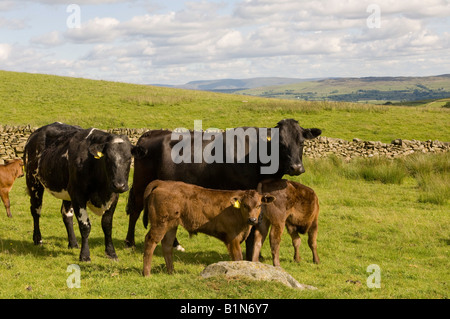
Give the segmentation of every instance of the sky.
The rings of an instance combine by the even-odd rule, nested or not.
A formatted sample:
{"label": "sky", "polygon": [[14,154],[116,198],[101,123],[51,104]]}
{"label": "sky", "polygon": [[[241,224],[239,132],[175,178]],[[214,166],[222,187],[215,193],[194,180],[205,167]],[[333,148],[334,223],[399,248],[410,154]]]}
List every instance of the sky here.
{"label": "sky", "polygon": [[124,0],[0,0],[0,70],[39,73],[144,84],[183,84],[191,81],[229,78],[276,77],[307,78],[383,76],[424,76],[450,73],[450,0],[325,0],[321,1],[299,0],[232,0],[196,1],[168,0],[164,1]]}

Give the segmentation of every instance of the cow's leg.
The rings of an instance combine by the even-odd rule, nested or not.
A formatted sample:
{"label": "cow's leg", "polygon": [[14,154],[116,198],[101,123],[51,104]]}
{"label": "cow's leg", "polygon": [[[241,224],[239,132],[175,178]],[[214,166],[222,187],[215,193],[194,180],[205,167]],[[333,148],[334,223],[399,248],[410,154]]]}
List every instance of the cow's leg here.
{"label": "cow's leg", "polygon": [[62,203],[61,208],[61,212],[63,220],[68,236],[68,248],[78,248],[78,245],[74,231],[73,224],[73,220],[74,210],[73,210],[71,202],[63,200]]}
{"label": "cow's leg", "polygon": [[147,277],[151,275],[151,266],[153,254],[156,247],[159,242],[164,238],[166,231],[165,225],[160,225],[156,226],[152,225],[149,231],[145,237],[144,253],[143,264],[143,275]]}
{"label": "cow's leg", "polygon": [[82,205],[72,202],[75,215],[78,221],[80,231],[82,240],[79,261],[90,261],[90,254],[88,241],[89,233],[90,235],[91,226],[86,208],[86,204]]}
{"label": "cow's leg", "polygon": [[34,227],[33,234],[33,241],[36,246],[42,244],[42,239],[40,230],[39,223],[41,212],[44,188],[41,184],[33,184],[30,186],[27,180],[28,189],[30,197],[30,209],[33,220]]}
{"label": "cow's leg", "polygon": [[108,210],[103,214],[102,218],[102,222],[101,222],[105,240],[105,252],[108,257],[112,259],[117,260],[118,258],[113,245],[112,236],[112,225],[114,212],[118,201],[119,195],[118,197],[117,194],[115,199]]}
{"label": "cow's leg", "polygon": [[293,225],[288,224],[287,223],[286,228],[292,240],[292,244],[294,248],[294,261],[298,263],[299,262],[301,261],[300,253],[299,252],[299,248],[301,243],[301,239],[298,233],[297,228],[297,227]]}
{"label": "cow's leg", "polygon": [[11,218],[12,216],[10,209],[10,202],[8,192],[10,191],[8,190],[1,189],[0,192],[1,198],[3,202],[6,209],[7,215],[7,217]]}
{"label": "cow's leg", "polygon": [[279,252],[280,244],[284,226],[283,223],[274,223],[271,228],[269,237],[272,255],[273,261],[273,265],[276,266],[280,266],[279,256]]}
{"label": "cow's leg", "polygon": [[228,243],[227,246],[232,261],[237,261],[242,260],[242,253],[239,240],[235,239],[234,239]]}
{"label": "cow's leg", "polygon": [[166,267],[169,274],[172,274],[174,269],[173,264],[173,246],[174,240],[176,236],[177,229],[176,227],[171,229],[165,234],[165,235],[161,242],[162,245],[163,255],[165,259]]}
{"label": "cow's leg", "polygon": [[270,226],[270,222],[268,220],[264,219],[263,220],[260,224],[255,227],[253,252],[252,261],[257,262],[259,261],[259,258],[262,246],[267,235]]}
{"label": "cow's leg", "polygon": [[129,222],[127,235],[125,241],[127,247],[135,247],[135,226],[138,219],[143,208],[143,191],[139,192],[136,188],[140,189],[145,190],[145,186],[141,187],[137,187],[134,185],[130,188],[126,211],[129,216]]}
{"label": "cow's leg", "polygon": [[245,240],[246,252],[246,260],[248,261],[252,261],[253,259],[253,251],[255,243],[255,227],[252,227],[250,232],[248,236]]}
{"label": "cow's leg", "polygon": [[317,251],[317,238],[318,228],[318,224],[317,220],[313,222],[308,231],[308,244],[312,252],[313,256],[313,262],[319,265],[320,261]]}

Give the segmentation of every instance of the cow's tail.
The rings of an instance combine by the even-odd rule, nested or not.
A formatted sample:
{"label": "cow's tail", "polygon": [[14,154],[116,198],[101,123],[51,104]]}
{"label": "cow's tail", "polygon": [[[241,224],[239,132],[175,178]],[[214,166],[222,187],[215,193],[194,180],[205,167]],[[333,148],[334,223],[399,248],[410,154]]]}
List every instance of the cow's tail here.
{"label": "cow's tail", "polygon": [[148,194],[146,191],[144,198],[144,208],[143,223],[145,228],[147,229],[148,223],[148,203],[150,199],[150,197],[153,192],[158,186],[159,185],[154,185],[154,186]]}

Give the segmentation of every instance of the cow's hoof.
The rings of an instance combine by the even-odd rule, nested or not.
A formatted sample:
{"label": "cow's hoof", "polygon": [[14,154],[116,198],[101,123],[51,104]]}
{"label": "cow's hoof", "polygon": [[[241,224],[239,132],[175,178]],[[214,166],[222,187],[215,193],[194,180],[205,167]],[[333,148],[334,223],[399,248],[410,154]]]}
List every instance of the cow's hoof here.
{"label": "cow's hoof", "polygon": [[125,246],[128,248],[135,248],[135,243],[134,241],[130,241],[126,239],[125,242]]}
{"label": "cow's hoof", "polygon": [[43,241],[41,240],[35,240],[34,243],[34,245],[38,246],[43,244]]}
{"label": "cow's hoof", "polygon": [[176,250],[181,252],[185,252],[185,248],[180,245],[177,245],[175,248]]}
{"label": "cow's hoof", "polygon": [[107,254],[105,255],[110,259],[115,261],[119,261],[118,256],[115,254],[111,255]]}
{"label": "cow's hoof", "polygon": [[91,260],[89,256],[80,256],[79,261],[84,262],[91,262]]}
{"label": "cow's hoof", "polygon": [[68,247],[70,249],[79,248],[78,244],[77,243],[73,244],[70,244],[69,242]]}

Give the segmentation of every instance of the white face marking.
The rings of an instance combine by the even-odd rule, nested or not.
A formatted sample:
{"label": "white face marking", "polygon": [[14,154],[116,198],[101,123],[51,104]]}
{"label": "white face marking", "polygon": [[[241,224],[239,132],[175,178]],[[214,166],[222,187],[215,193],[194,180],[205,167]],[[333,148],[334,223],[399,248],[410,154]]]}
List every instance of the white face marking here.
{"label": "white face marking", "polygon": [[114,138],[114,139],[111,143],[115,144],[116,143],[124,143],[124,140],[121,138],[118,137]]}
{"label": "white face marking", "polygon": [[68,159],[68,149],[62,156],[62,158],[64,158]]}
{"label": "white face marking", "polygon": [[38,214],[40,217],[41,213],[41,210],[42,206],[41,206],[37,208],[36,209],[37,216]]}

